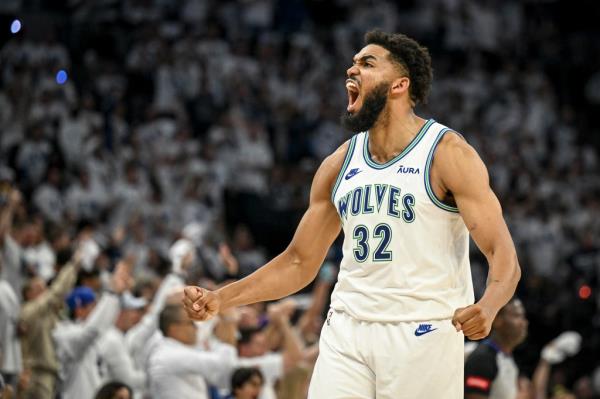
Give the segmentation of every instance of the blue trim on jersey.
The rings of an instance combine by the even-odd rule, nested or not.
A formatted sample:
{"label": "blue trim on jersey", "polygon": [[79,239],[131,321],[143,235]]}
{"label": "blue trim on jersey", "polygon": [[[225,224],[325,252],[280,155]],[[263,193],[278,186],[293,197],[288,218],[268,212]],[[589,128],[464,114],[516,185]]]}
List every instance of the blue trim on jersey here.
{"label": "blue trim on jersey", "polygon": [[351,139],[345,158],[343,165],[339,173],[334,186],[332,190],[331,199],[335,206],[335,195],[338,188],[342,180],[342,178],[349,164],[353,154],[357,137],[355,134]]}
{"label": "blue trim on jersey", "polygon": [[368,149],[368,132],[365,133],[363,148],[363,155],[364,159],[368,166],[378,170],[386,168],[397,162],[409,153],[421,140],[424,136],[428,130],[435,122],[433,119],[428,119],[417,134],[405,149],[398,155],[384,164],[379,164],[373,161],[371,157],[370,153]]}
{"label": "blue trim on jersey", "polygon": [[426,160],[426,164],[425,168],[424,177],[425,185],[428,196],[433,203],[440,208],[446,211],[454,213],[458,213],[459,212],[458,208],[448,205],[439,200],[436,196],[432,189],[430,181],[430,167],[433,160],[435,150],[440,141],[444,135],[446,133],[451,130],[448,128],[443,128],[440,132],[435,140]]}

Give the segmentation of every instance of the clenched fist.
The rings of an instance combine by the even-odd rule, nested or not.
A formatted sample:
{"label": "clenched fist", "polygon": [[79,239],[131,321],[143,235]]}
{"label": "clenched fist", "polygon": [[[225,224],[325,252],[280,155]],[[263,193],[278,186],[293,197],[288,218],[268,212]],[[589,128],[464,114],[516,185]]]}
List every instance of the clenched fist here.
{"label": "clenched fist", "polygon": [[477,303],[466,307],[457,309],[456,310],[451,321],[458,331],[462,331],[466,337],[472,340],[479,340],[488,336],[490,332],[493,322],[497,312],[494,311]]}
{"label": "clenched fist", "polygon": [[210,319],[219,313],[221,302],[220,298],[216,292],[207,290],[203,288],[195,286],[187,286],[184,290],[184,294],[183,305],[190,319],[198,321],[202,321]]}

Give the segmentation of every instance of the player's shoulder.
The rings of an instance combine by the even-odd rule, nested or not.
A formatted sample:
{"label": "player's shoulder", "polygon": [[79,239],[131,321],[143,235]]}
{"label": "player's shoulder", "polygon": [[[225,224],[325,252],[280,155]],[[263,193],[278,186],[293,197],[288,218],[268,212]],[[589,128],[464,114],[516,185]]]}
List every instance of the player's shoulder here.
{"label": "player's shoulder", "polygon": [[476,156],[476,151],[467,141],[461,134],[451,129],[449,129],[444,133],[439,142],[437,146],[436,152],[436,156],[440,154],[453,157],[456,156],[469,156],[475,154]]}
{"label": "player's shoulder", "polygon": [[335,177],[341,169],[347,154],[350,144],[351,138],[341,145],[333,152],[323,160],[319,169],[323,173],[329,176]]}
{"label": "player's shoulder", "polygon": [[343,166],[350,143],[350,139],[341,145],[333,152],[323,160],[317,171],[313,180],[313,185],[311,191],[311,202],[315,199],[329,199],[332,190],[339,174]]}
{"label": "player's shoulder", "polygon": [[441,175],[446,178],[454,176],[464,176],[465,172],[469,170],[485,170],[485,166],[479,155],[473,146],[471,146],[463,136],[457,132],[450,129],[444,133],[436,147],[433,167],[440,171]]}
{"label": "player's shoulder", "polygon": [[348,139],[342,144],[333,152],[328,156],[324,159],[323,163],[341,164],[343,163],[347,153],[350,145],[351,139]]}

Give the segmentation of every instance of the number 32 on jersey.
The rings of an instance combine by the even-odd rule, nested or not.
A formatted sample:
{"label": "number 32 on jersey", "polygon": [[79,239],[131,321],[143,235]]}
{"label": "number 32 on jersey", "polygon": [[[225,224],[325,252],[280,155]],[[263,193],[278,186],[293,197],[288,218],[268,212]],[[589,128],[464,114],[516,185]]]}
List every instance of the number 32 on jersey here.
{"label": "number 32 on jersey", "polygon": [[[401,195],[401,189],[392,185],[382,184],[375,184],[356,187],[338,200],[337,207],[343,223],[349,217],[367,214],[377,214],[379,220],[386,218],[401,219],[408,224],[415,220],[415,197],[409,193]],[[386,262],[392,260],[392,253],[387,249],[392,237],[392,227],[386,223],[379,223],[370,231],[369,227],[363,224],[359,224],[354,227],[352,236],[356,243],[353,252],[355,260],[361,263],[366,261],[371,254],[373,262]],[[375,246],[372,255],[370,245]]]}

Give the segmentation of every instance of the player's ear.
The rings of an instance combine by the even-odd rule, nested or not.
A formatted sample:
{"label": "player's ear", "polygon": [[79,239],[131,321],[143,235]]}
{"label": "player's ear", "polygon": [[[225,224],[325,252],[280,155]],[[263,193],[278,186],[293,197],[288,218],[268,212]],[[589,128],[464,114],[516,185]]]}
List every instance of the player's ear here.
{"label": "player's ear", "polygon": [[390,89],[392,95],[400,95],[408,92],[410,85],[410,79],[405,76],[394,79],[393,81],[392,81]]}

